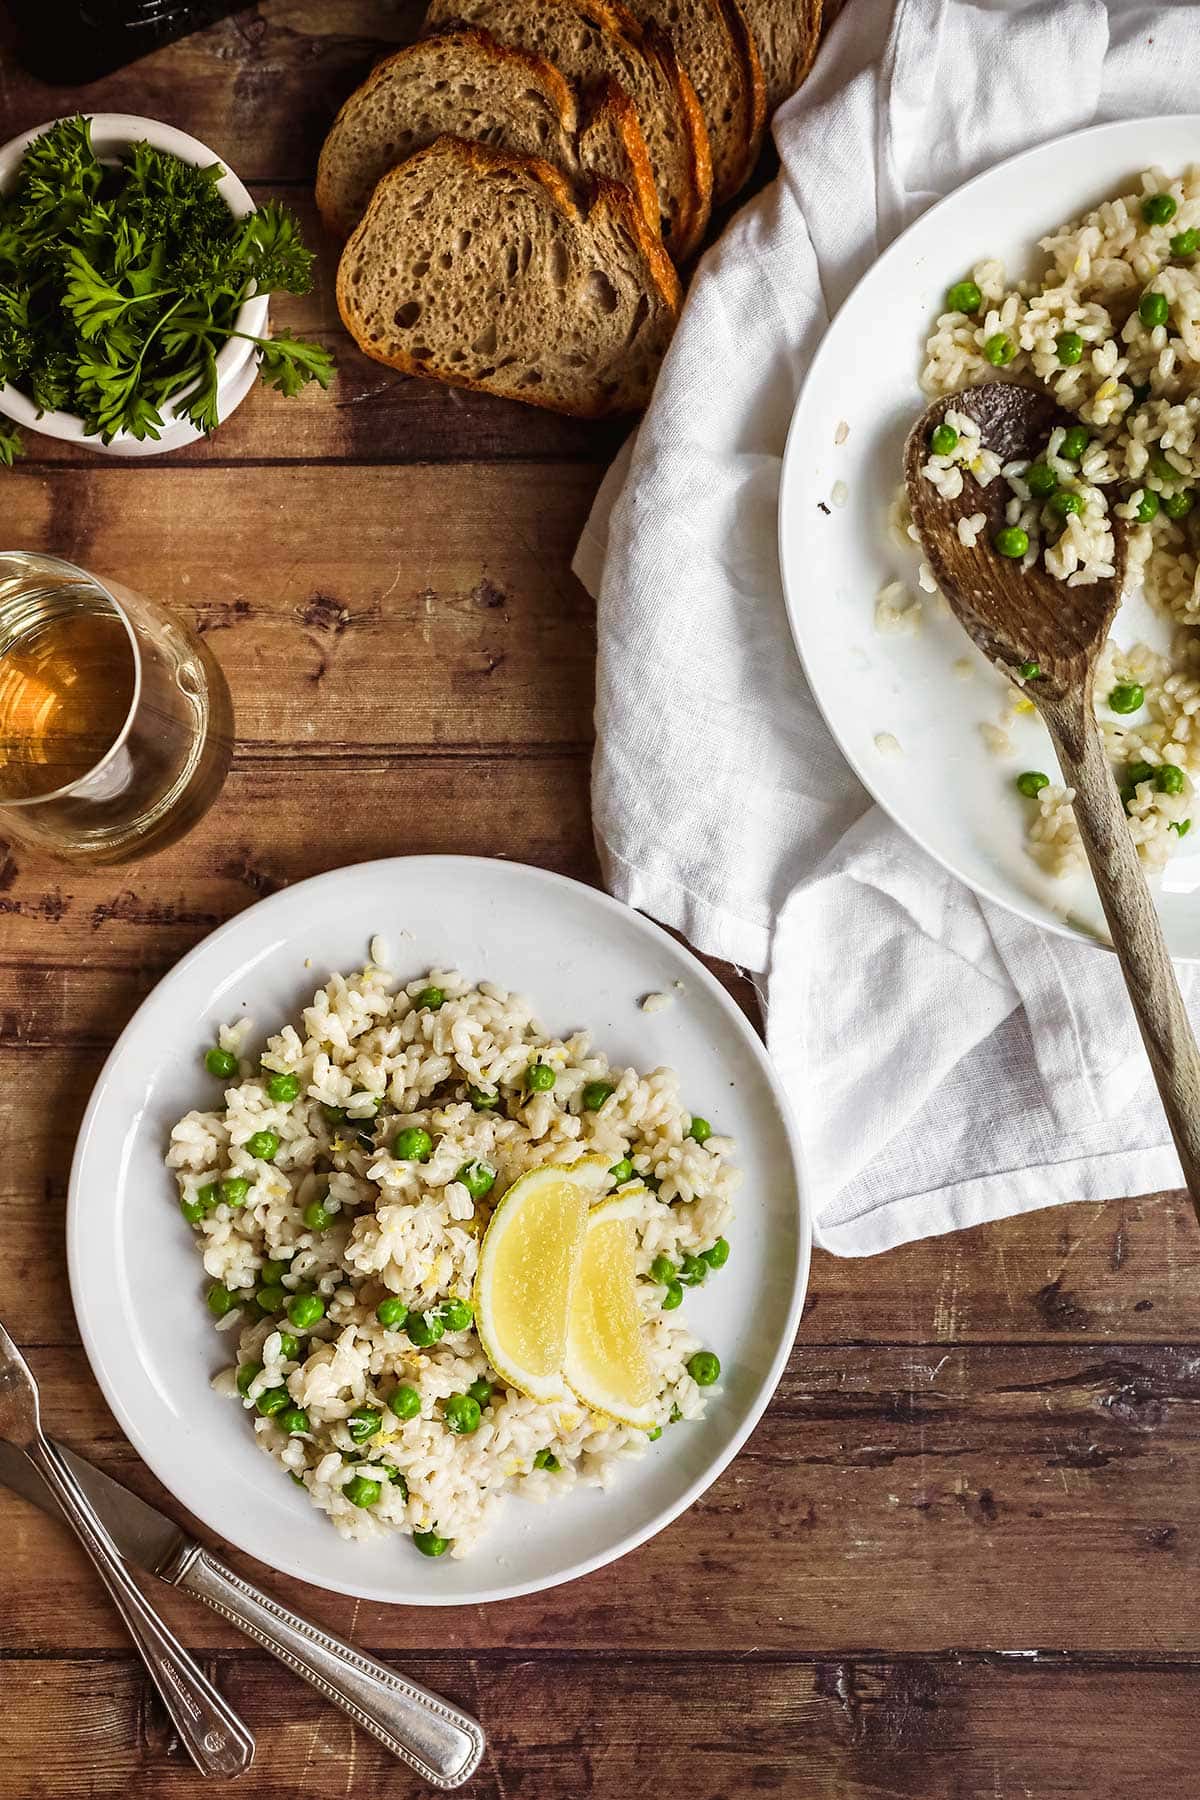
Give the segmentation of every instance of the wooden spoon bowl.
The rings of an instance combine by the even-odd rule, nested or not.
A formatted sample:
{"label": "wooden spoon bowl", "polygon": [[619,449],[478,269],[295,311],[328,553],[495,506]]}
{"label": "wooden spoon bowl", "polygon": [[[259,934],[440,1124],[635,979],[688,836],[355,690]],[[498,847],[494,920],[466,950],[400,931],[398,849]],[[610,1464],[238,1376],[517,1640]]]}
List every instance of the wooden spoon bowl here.
{"label": "wooden spoon bowl", "polygon": [[[1050,730],[1103,908],[1194,1204],[1200,1215],[1200,1056],[1095,716],[1093,699],[1096,665],[1121,598],[1127,563],[1128,535],[1124,522],[1112,515],[1114,577],[1074,587],[1047,572],[1040,559],[1028,569],[996,552],[992,538],[1003,525],[1011,490],[1000,475],[983,488],[965,471],[963,493],[948,501],[923,474],[931,433],[951,408],[978,421],[983,444],[1005,462],[1038,457],[1054,427],[1077,423],[1043,391],[994,381],[940,400],[925,411],[910,432],[905,451],[906,488],[915,528],[938,585],[956,616],[983,653],[1011,677],[1027,662],[1037,663],[1041,673],[1023,685]],[[957,522],[983,511],[988,519],[972,546],[961,542]]]}

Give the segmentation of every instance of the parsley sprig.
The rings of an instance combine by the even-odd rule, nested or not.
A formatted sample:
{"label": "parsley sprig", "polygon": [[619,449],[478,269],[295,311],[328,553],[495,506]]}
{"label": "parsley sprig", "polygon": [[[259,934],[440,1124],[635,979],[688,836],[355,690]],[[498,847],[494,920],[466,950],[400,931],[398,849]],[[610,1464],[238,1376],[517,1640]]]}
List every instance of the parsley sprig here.
{"label": "parsley sprig", "polygon": [[[250,293],[307,292],[314,258],[301,242],[293,214],[273,200],[242,221],[234,218],[217,189],[221,167],[198,168],[144,142],[131,146],[126,162],[116,169],[100,164],[92,148],[89,119],[78,117],[60,121],[28,146],[14,187],[0,199],[0,378],[24,391],[40,410],[66,410],[80,416],[87,431],[108,443],[119,431],[157,440],[164,426],[163,408],[170,402],[206,434],[219,424],[216,355],[229,339],[248,336],[236,329],[237,312]],[[328,386],[333,360],[325,349],[284,333],[269,339],[253,338],[264,382],[291,397],[311,381]],[[23,453],[19,433],[0,417],[0,468]]]}

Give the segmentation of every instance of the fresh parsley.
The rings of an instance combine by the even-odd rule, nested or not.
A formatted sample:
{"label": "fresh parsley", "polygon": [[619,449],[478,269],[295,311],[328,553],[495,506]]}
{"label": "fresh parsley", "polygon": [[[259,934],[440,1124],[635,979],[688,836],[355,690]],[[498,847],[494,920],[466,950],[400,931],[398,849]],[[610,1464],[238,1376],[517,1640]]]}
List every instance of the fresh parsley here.
{"label": "fresh parsley", "polygon": [[[163,409],[170,401],[205,434],[218,425],[216,356],[226,341],[247,335],[235,329],[238,310],[250,293],[307,292],[314,258],[301,242],[293,214],[272,200],[241,221],[232,215],[216,187],[224,171],[217,165],[200,169],[146,143],[135,144],[117,169],[101,164],[93,151],[88,118],[62,119],[29,145],[13,188],[0,199],[0,378],[26,393],[40,410],[67,410],[107,444],[119,431],[157,440],[164,426]],[[327,350],[285,334],[255,339],[263,381],[290,397],[312,381],[328,387],[334,366]],[[0,467],[23,453],[19,433],[0,417]]]}

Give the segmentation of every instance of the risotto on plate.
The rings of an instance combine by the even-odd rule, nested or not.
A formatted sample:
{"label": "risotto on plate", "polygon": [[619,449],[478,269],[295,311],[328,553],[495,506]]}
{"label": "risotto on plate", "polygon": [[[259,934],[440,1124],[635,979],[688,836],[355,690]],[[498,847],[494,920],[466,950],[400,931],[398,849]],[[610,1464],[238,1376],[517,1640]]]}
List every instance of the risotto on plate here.
{"label": "risotto on plate", "polygon": [[[1032,279],[1010,283],[999,261],[985,260],[951,286],[926,348],[921,387],[934,398],[1001,377],[1042,385],[1081,423],[1054,431],[1037,460],[1000,465],[966,414],[950,410],[932,437],[924,474],[948,498],[962,494],[964,482],[1006,482],[1010,496],[992,548],[1028,567],[1037,559],[1070,586],[1112,575],[1114,515],[1128,534],[1127,590],[1138,583],[1170,628],[1170,650],[1109,642],[1096,679],[1097,712],[1140,856],[1150,869],[1158,869],[1191,826],[1194,788],[1200,773],[1200,587],[1194,502],[1200,464],[1200,166],[1173,178],[1157,167],[1142,174],[1138,190],[1109,201],[1039,241],[1045,260]],[[1084,865],[1069,791],[1038,770],[1021,770],[1015,784],[1029,804],[1027,845],[1046,870],[1061,875]],[[1000,757],[1013,752],[1008,731],[1016,715],[1033,707],[1022,686],[1038,677],[1030,663],[1010,691],[1005,714],[980,726],[985,744]],[[916,629],[922,602],[902,584],[890,583],[877,600],[876,621],[883,630]],[[902,494],[892,508],[893,535],[912,552],[917,537]],[[987,521],[982,511],[960,520],[959,535],[970,544]],[[932,594],[936,585],[922,562],[916,585]]]}
{"label": "risotto on plate", "polygon": [[[213,1097],[174,1125],[167,1157],[207,1275],[207,1304],[229,1349],[213,1385],[239,1407],[259,1443],[347,1538],[406,1535],[424,1555],[467,1555],[507,1493],[538,1501],[567,1496],[578,1482],[609,1486],[625,1459],[648,1454],[666,1429],[701,1416],[721,1365],[682,1320],[684,1294],[723,1266],[737,1178],[731,1143],[683,1105],[675,1072],[612,1068],[582,1030],[560,1041],[543,1030],[526,998],[439,969],[399,986],[386,971],[386,946],[376,938],[364,970],[331,978],[300,1016],[268,1039],[260,1057],[248,1056],[249,1021],[224,1027],[204,1058]],[[498,1201],[529,1170],[605,1159],[601,1198],[626,1189],[633,1202],[637,1319],[653,1392],[650,1429],[622,1424],[564,1394],[546,1403],[517,1390],[489,1362],[476,1327],[474,1299],[481,1242]]]}

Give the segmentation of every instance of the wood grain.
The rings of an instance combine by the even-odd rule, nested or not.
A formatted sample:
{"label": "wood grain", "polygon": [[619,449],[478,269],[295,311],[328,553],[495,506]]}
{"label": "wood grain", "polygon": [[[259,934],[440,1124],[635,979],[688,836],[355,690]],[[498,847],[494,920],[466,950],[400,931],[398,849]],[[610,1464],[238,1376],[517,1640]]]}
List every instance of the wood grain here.
{"label": "wood grain", "polygon": [[[745,1795],[836,1796],[836,1800],[1072,1800],[1153,1792],[1158,1800],[1192,1800],[1194,1717],[1200,1694],[1196,1669],[1175,1664],[1012,1659],[976,1656],[774,1659],[716,1652],[703,1667],[669,1655],[615,1662],[589,1653],[479,1660],[452,1653],[421,1657],[410,1672],[478,1712],[490,1737],[490,1754],[477,1777],[460,1791],[466,1800],[541,1800],[558,1792],[585,1800],[732,1800]],[[51,1663],[10,1660],[4,1666],[5,1707],[0,1717],[0,1793],[7,1800],[77,1800],[83,1770],[90,1800],[119,1800],[131,1792],[178,1800],[201,1791],[127,1660],[74,1658]],[[346,1800],[347,1794],[382,1800],[417,1800],[431,1791],[302,1687],[261,1659],[217,1657],[211,1672],[259,1733],[259,1757],[246,1783],[261,1800]],[[18,1742],[29,1771],[18,1776],[7,1756]],[[36,1722],[15,1739],[13,1720]]]}

